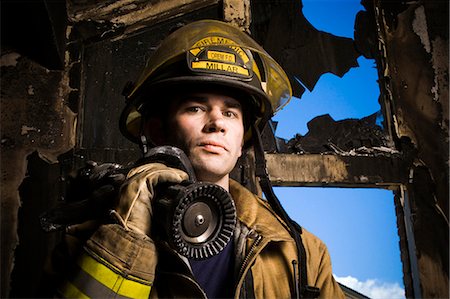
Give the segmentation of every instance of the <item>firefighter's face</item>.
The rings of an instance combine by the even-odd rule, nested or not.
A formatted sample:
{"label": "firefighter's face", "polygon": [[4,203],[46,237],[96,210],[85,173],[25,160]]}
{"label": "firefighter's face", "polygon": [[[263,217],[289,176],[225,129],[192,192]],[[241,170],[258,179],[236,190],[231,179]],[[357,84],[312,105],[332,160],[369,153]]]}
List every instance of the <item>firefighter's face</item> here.
{"label": "firefighter's face", "polygon": [[242,152],[243,138],[244,134],[243,117],[242,107],[238,101],[232,97],[218,93],[205,92],[203,93],[191,93],[187,95],[180,96],[174,101],[169,111],[169,143],[179,147],[184,150],[190,159],[198,179],[204,181],[218,183],[219,181],[226,182],[226,187],[228,184],[228,175],[234,167]]}

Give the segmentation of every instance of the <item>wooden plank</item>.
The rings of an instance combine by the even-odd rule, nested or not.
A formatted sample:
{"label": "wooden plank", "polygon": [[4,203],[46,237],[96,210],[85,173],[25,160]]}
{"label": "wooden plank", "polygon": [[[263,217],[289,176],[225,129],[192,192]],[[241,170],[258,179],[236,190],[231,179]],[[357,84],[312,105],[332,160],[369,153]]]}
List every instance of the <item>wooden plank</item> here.
{"label": "wooden plank", "polygon": [[408,177],[409,169],[407,163],[399,157],[389,156],[346,156],[330,155],[310,154],[306,155],[286,154],[265,154],[269,176],[271,181],[274,186],[319,186],[342,187],[373,187],[393,189],[397,186],[408,182]]}

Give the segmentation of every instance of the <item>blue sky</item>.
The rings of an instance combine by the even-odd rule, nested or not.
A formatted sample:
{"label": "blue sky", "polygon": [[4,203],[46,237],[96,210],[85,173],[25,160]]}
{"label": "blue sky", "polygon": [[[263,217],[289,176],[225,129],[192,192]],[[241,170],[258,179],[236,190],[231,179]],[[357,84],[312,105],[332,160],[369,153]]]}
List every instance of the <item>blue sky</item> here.
{"label": "blue sky", "polygon": [[[404,298],[402,271],[392,191],[381,189],[318,188],[274,188],[285,208],[294,220],[323,240],[328,245],[333,265],[333,272],[339,281],[373,298]],[[348,118],[361,118],[381,110],[378,102],[379,90],[374,60],[370,60],[360,57],[358,61],[360,67],[351,69],[342,79],[332,74],[323,74],[311,93],[307,90],[301,99],[294,99],[273,118],[279,122],[276,135],[288,139],[299,133],[303,135],[307,132],[306,123],[316,116],[328,113],[336,120]],[[353,38],[354,22],[357,11],[364,9],[359,0],[303,0],[303,13],[310,23],[319,30],[331,33],[335,35]]]}

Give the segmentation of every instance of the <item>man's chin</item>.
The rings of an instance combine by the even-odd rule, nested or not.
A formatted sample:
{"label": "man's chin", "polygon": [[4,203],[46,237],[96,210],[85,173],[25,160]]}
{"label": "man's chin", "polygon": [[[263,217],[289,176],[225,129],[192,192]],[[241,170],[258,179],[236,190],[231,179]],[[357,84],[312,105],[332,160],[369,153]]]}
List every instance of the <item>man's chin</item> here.
{"label": "man's chin", "polygon": [[198,164],[202,164],[209,165],[209,164],[213,165],[218,163],[218,165],[223,165],[228,159],[224,153],[221,154],[208,152],[203,150],[197,150],[189,155],[189,157],[192,161],[197,163]]}
{"label": "man's chin", "polygon": [[228,175],[232,169],[221,160],[219,159],[209,159],[203,160],[195,160],[191,161],[196,174],[199,180],[207,181],[211,181],[218,180]]}

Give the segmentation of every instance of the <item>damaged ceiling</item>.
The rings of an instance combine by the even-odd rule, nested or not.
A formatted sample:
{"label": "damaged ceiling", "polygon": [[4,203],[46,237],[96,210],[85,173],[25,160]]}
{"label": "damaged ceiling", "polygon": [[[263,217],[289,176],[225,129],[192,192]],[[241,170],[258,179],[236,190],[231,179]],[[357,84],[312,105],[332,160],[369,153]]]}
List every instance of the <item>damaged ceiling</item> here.
{"label": "damaged ceiling", "polygon": [[252,33],[255,38],[276,60],[290,76],[294,91],[294,96],[301,97],[304,91],[304,85],[311,92],[322,74],[329,72],[341,77],[352,67],[358,67],[357,58],[362,54],[356,51],[355,43],[352,39],[337,36],[315,29],[302,14],[302,1],[274,1],[270,2],[257,0],[252,2]]}

